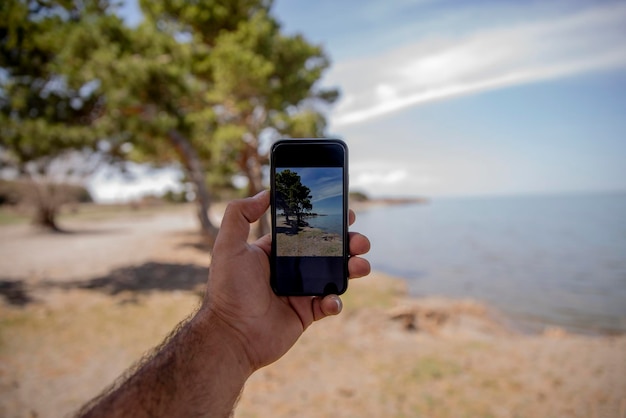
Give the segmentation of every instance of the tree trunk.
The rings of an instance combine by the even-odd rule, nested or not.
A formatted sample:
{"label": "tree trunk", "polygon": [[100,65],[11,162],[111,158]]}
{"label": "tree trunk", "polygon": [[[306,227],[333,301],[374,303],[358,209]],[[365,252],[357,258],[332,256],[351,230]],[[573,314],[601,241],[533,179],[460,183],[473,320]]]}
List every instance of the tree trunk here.
{"label": "tree trunk", "polygon": [[56,200],[55,192],[53,189],[54,185],[39,181],[38,181],[29,173],[27,176],[33,191],[33,198],[35,206],[35,212],[33,220],[33,224],[37,226],[53,232],[61,232],[61,229],[56,222],[59,206]]}
{"label": "tree trunk", "polygon": [[217,236],[218,228],[213,225],[208,217],[211,201],[210,195],[205,180],[204,172],[201,166],[200,160],[198,155],[187,138],[186,138],[176,130],[173,129],[168,132],[169,137],[175,148],[181,156],[183,164],[188,173],[189,177],[194,185],[196,197],[197,209],[197,214],[201,227],[202,232],[206,238],[209,246],[212,248]]}
{"label": "tree trunk", "polygon": [[53,207],[49,207],[45,205],[38,205],[36,212],[34,223],[38,226],[54,232],[62,232],[56,222],[57,213],[58,211]]}

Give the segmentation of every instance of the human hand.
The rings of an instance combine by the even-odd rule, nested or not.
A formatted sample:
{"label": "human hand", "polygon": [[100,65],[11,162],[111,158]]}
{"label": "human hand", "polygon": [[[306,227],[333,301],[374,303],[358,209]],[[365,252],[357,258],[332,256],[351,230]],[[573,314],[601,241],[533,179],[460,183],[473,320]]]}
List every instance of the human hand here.
{"label": "human hand", "polygon": [[[223,332],[227,333],[236,346],[232,350],[239,350],[248,362],[251,372],[275,361],[287,352],[308,326],[324,317],[339,314],[343,306],[340,297],[336,295],[321,297],[302,296],[296,297],[277,296],[270,287],[270,267],[271,237],[267,235],[252,243],[247,242],[251,224],[260,218],[269,206],[269,193],[265,191],[253,197],[232,202],[227,207],[214,248],[206,295],[199,315],[206,315],[220,322]],[[350,278],[362,277],[370,273],[370,262],[357,256],[367,252],[370,247],[369,239],[359,233],[351,232],[349,236],[350,256],[348,266]],[[350,210],[349,223],[354,223],[355,213]]]}

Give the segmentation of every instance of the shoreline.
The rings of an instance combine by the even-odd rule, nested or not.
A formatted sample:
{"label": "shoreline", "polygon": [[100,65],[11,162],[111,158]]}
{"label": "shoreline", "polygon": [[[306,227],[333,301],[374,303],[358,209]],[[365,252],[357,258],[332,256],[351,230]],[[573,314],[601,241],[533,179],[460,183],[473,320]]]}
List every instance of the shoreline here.
{"label": "shoreline", "polygon": [[567,324],[544,317],[537,313],[533,317],[519,313],[508,312],[505,308],[500,307],[497,303],[471,296],[463,297],[458,297],[442,294],[433,293],[431,294],[414,294],[409,290],[411,279],[394,275],[380,270],[379,273],[391,278],[402,282],[406,288],[406,298],[417,301],[435,299],[447,301],[452,304],[456,302],[462,302],[467,301],[481,305],[487,310],[498,316],[498,322],[505,326],[509,331],[529,336],[539,336],[547,334],[572,335],[577,335],[589,337],[619,337],[626,336],[626,331],[618,328],[608,328],[597,325],[593,325],[590,320]]}
{"label": "shoreline", "polygon": [[[424,305],[429,306],[433,304],[444,310],[457,311],[469,307],[469,311],[483,315],[482,320],[488,321],[492,325],[509,334],[531,337],[577,336],[591,338],[617,338],[626,337],[626,333],[619,330],[607,330],[586,326],[582,324],[571,326],[564,325],[539,318],[529,319],[509,313],[490,302],[471,297],[456,297],[438,294],[418,295],[412,294],[409,289],[409,279],[377,270],[370,274],[378,280],[383,279],[388,285],[392,287],[403,305],[416,306]],[[352,280],[348,289],[348,293],[354,281]]]}
{"label": "shoreline", "polygon": [[405,289],[405,298],[416,302],[434,300],[438,300],[450,305],[467,302],[481,306],[493,316],[497,318],[497,322],[511,332],[522,335],[531,336],[554,335],[577,335],[587,337],[597,337],[601,338],[620,337],[626,336],[626,331],[619,329],[608,329],[591,325],[587,322],[572,324],[564,324],[537,315],[533,317],[508,312],[493,302],[470,296],[464,297],[458,297],[442,294],[414,294],[409,289],[411,279],[391,274],[381,270],[371,273],[384,276],[402,283]]}
{"label": "shoreline", "polygon": [[431,200],[425,197],[414,197],[410,198],[372,198],[365,200],[350,199],[348,205],[352,210],[356,212],[368,210],[383,207],[410,205],[419,204],[430,204]]}
{"label": "shoreline", "polygon": [[[572,333],[588,335],[626,335],[626,313],[619,272],[626,262],[623,256],[626,241],[612,225],[623,216],[617,216],[617,203],[624,205],[623,199],[610,202],[591,202],[579,198],[571,201],[555,198],[532,201],[500,200],[448,200],[440,204],[381,207],[364,212],[358,217],[354,230],[365,232],[372,240],[371,263],[376,268],[382,268],[392,274],[406,277],[413,295],[438,293],[455,297],[470,296],[487,302],[505,312],[517,328],[531,334],[542,333],[546,328],[557,327]],[[602,213],[605,203],[607,219],[597,216]],[[595,216],[587,220],[585,214]],[[581,238],[572,241],[573,235]],[[587,231],[587,240],[582,231]]]}

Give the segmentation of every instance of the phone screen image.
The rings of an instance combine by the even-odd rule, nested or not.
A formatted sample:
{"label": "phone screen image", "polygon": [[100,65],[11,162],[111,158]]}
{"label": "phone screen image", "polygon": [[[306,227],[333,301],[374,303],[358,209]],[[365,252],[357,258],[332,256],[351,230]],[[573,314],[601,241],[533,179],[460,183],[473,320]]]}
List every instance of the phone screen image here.
{"label": "phone screen image", "polygon": [[347,286],[347,217],[346,194],[347,186],[345,144],[332,142],[324,143],[291,140],[274,147],[272,166],[272,285],[276,293],[284,295],[322,295],[331,293],[342,294]]}

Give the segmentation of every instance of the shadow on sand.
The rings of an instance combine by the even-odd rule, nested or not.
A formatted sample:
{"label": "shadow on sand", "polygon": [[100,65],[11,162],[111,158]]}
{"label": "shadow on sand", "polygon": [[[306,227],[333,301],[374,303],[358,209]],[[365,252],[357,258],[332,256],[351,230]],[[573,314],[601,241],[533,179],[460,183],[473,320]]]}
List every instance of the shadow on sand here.
{"label": "shadow on sand", "polygon": [[[47,280],[42,281],[37,287],[42,288],[81,289],[100,291],[110,295],[116,295],[123,292],[146,293],[153,291],[171,291],[180,290],[200,293],[204,291],[204,287],[206,283],[208,274],[208,268],[192,264],[173,264],[149,262],[139,266],[133,266],[116,269],[104,276],[90,279],[68,282],[62,282]],[[14,280],[0,277],[0,294],[10,305],[23,306],[35,301],[29,294],[29,289],[23,280]]]}
{"label": "shadow on sand", "polygon": [[142,265],[121,268],[111,271],[108,275],[87,280],[67,283],[54,283],[57,287],[97,290],[113,295],[126,291],[137,292],[184,290],[194,291],[205,284],[207,280],[208,268],[190,264],[172,264],[149,262]]}
{"label": "shadow on sand", "polygon": [[75,235],[79,236],[84,235],[100,235],[117,234],[125,232],[127,228],[119,227],[110,227],[92,228],[81,226],[75,226],[68,228],[59,226],[55,229],[52,229],[33,225],[32,230],[36,233],[42,235],[74,236]]}
{"label": "shadow on sand", "polygon": [[34,301],[33,297],[30,297],[23,281],[19,280],[15,280],[4,278],[0,279],[0,294],[9,304],[17,306],[23,306]]}
{"label": "shadow on sand", "polygon": [[308,222],[302,221],[298,222],[295,220],[288,221],[284,221],[281,225],[276,225],[276,234],[285,234],[291,236],[296,235],[304,229],[304,228],[309,226]]}
{"label": "shadow on sand", "polygon": [[300,228],[296,228],[283,226],[277,226],[276,229],[276,233],[279,234],[285,234],[290,236],[295,235],[299,234],[297,233],[301,230]]}

